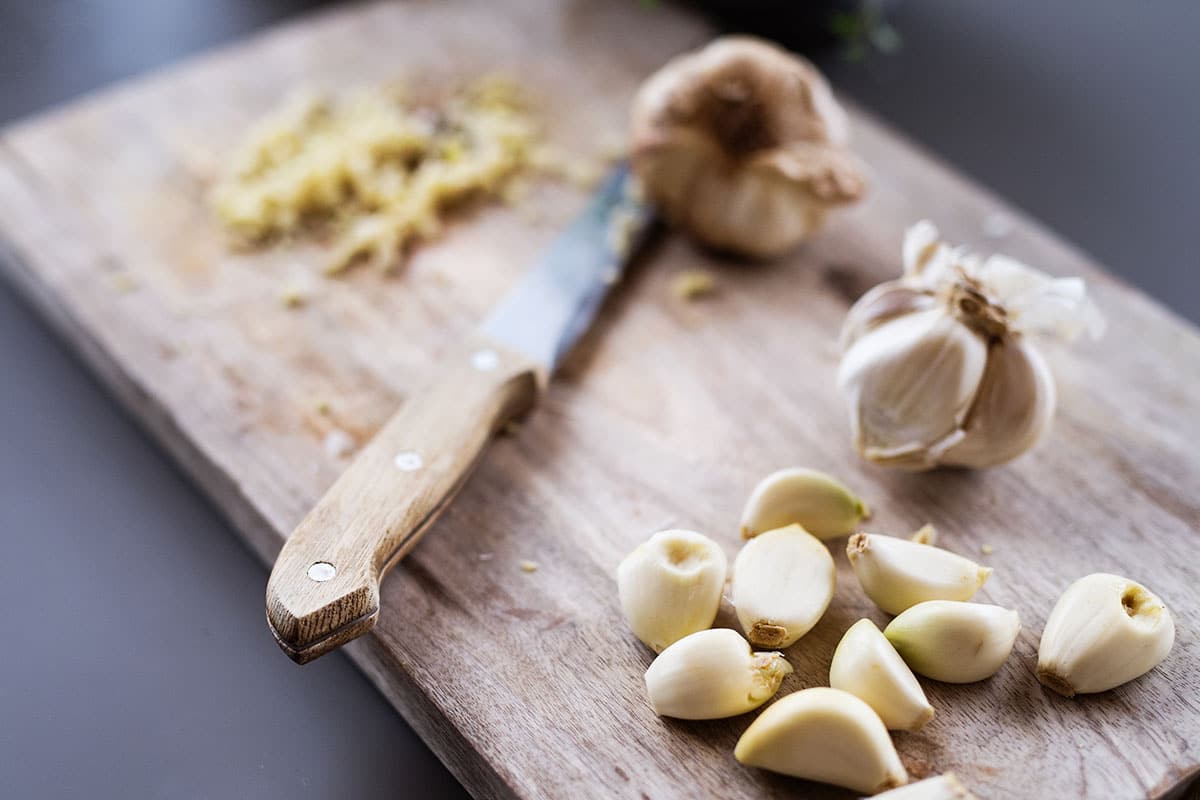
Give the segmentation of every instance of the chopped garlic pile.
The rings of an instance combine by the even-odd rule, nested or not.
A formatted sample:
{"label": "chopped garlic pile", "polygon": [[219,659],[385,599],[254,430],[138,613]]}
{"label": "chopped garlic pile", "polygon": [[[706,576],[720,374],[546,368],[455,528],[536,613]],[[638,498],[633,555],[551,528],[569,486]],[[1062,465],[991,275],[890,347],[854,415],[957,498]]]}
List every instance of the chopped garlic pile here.
{"label": "chopped garlic pile", "polygon": [[334,274],[359,261],[387,267],[409,246],[438,233],[444,212],[455,203],[477,195],[503,196],[519,172],[548,160],[545,149],[537,146],[536,128],[514,83],[492,76],[461,89],[438,107],[418,103],[398,87],[370,88],[335,97],[309,95],[293,98],[256,125],[232,159],[230,170],[215,190],[215,207],[222,222],[244,241],[259,242],[299,232],[315,224],[333,227],[337,234],[326,272]]}

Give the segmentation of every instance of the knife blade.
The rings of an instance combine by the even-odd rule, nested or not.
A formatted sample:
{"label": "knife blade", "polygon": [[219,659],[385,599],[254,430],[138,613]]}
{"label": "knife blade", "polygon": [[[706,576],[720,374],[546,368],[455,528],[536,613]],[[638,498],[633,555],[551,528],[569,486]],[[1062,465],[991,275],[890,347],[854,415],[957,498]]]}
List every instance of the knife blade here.
{"label": "knife blade", "polygon": [[644,239],[654,217],[639,197],[627,166],[621,165],[604,182],[582,212],[489,315],[478,332],[441,360],[423,385],[361,451],[284,543],[267,584],[266,611],[269,627],[282,650],[297,663],[306,663],[371,630],[379,616],[380,579],[412,548],[463,485],[494,434],[509,421],[532,408],[553,371],[592,322],[605,298]]}

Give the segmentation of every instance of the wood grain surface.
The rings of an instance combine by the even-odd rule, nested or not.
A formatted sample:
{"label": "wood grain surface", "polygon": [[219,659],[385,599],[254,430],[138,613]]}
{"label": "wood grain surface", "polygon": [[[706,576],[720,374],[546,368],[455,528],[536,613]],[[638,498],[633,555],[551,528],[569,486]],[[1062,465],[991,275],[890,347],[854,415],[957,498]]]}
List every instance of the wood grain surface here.
{"label": "wood grain surface", "polygon": [[[702,530],[736,553],[740,508],[758,477],[795,463],[827,469],[855,487],[877,512],[870,529],[904,535],[927,521],[939,526],[940,543],[996,569],[978,599],[1019,609],[1024,627],[1012,657],[996,678],[966,687],[923,682],[939,716],[923,731],[895,737],[913,775],[954,770],[983,797],[1162,797],[1178,791],[1200,764],[1200,653],[1193,622],[1200,614],[1198,551],[1200,338],[1195,330],[860,112],[854,114],[856,147],[872,168],[869,200],[835,220],[823,236],[779,264],[749,266],[713,259],[674,235],[663,238],[628,277],[519,432],[496,441],[451,508],[383,584],[379,624],[350,654],[462,781],[479,797],[849,797],[848,793],[742,768],[731,758],[734,742],[753,717],[685,724],[657,719],[643,697],[642,674],[652,657],[622,623],[613,576],[619,558],[656,529],[672,525]],[[626,106],[638,81],[671,54],[705,40],[705,26],[669,7],[587,0],[496,4],[449,0],[350,7],[297,22],[232,48],[7,129],[0,136],[0,240],[11,277],[206,491],[267,563],[348,462],[322,447],[328,432],[343,429],[361,446],[414,393],[417,376],[460,342],[585,198],[572,188],[543,187],[519,208],[490,207],[469,215],[392,277],[365,269],[328,282],[305,308],[285,309],[278,297],[287,275],[320,266],[316,247],[231,254],[204,201],[212,169],[247,124],[296,84],[350,85],[407,74],[441,82],[497,69],[520,77],[540,99],[552,140],[587,153],[623,127]],[[1104,343],[1049,352],[1061,402],[1053,432],[1036,450],[1009,466],[985,472],[894,473],[861,463],[850,447],[845,410],[834,383],[837,332],[849,303],[873,284],[898,273],[901,231],[923,215],[936,221],[951,240],[1006,252],[1058,275],[1085,275],[1112,325]],[[1104,569],[1143,581],[1176,612],[1178,639],[1167,661],[1149,675],[1113,692],[1067,701],[1033,679],[1037,638],[1056,597],[1075,577]],[[860,592],[836,541],[839,586],[828,614],[787,655],[796,669],[782,690],[825,684],[832,650],[845,629],[861,616],[887,621]],[[713,270],[721,290],[703,302],[683,303],[669,291],[674,274],[695,266]],[[986,237],[984,220],[1000,212],[1015,223],[1003,237]]]}

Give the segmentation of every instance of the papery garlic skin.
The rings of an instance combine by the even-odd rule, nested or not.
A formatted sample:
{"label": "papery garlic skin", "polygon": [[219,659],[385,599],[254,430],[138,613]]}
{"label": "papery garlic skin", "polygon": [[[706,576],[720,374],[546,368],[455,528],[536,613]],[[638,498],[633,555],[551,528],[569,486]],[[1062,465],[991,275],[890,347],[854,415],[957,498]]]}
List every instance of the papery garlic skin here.
{"label": "papery garlic skin", "polygon": [[742,35],[719,38],[701,50],[676,57],[648,79],[639,90],[632,106],[631,164],[648,198],[670,222],[683,228],[704,245],[757,258],[771,258],[788,250],[820,229],[829,210],[858,200],[866,189],[861,165],[846,148],[849,121],[820,72],[807,61],[766,41]]}
{"label": "papery garlic skin", "polygon": [[742,514],[740,528],[743,538],[751,538],[763,532],[797,524],[819,539],[835,538],[853,533],[857,526],[870,512],[865,503],[840,481],[825,473],[814,469],[795,467],[778,470],[765,477],[754,488]]}
{"label": "papery garlic skin", "polygon": [[726,578],[727,560],[719,545],[699,533],[685,530],[660,531],[628,555],[618,567],[617,577],[620,602],[627,621],[636,636],[657,653],[671,644],[687,635],[711,627],[718,612]]}
{"label": "papery garlic skin", "polygon": [[865,593],[884,612],[896,615],[919,603],[930,600],[970,600],[993,571],[966,558],[937,547],[904,539],[860,532],[849,539],[846,550],[848,558]]}
{"label": "papery garlic skin", "polygon": [[913,671],[928,678],[949,683],[971,683],[989,678],[998,671],[1010,654],[1020,629],[1018,612],[993,605],[941,600],[918,603],[893,619],[884,630],[884,634]]}
{"label": "papery garlic skin", "polygon": [[907,775],[884,724],[870,706],[850,693],[827,687],[814,687],[787,695],[767,708],[750,726],[738,741],[734,754],[739,763],[797,777],[831,784],[871,794],[907,783]]}
{"label": "papery garlic skin", "polygon": [[932,224],[922,221],[909,230],[904,243],[905,276],[875,287],[852,306],[842,330],[843,356],[838,381],[848,401],[854,444],[865,459],[885,465],[918,470],[944,465],[988,467],[1009,461],[1031,448],[1047,430],[1055,412],[1056,394],[1052,376],[1042,356],[1028,343],[1027,335],[1046,334],[1069,340],[1085,330],[1099,337],[1104,324],[1078,279],[1055,279],[998,254],[985,259],[944,244]]}
{"label": "papery garlic skin", "polygon": [[659,716],[696,720],[724,718],[739,715],[757,708],[776,693],[784,677],[792,672],[790,664],[778,652],[752,652],[749,644],[735,631],[728,629],[712,629],[691,634],[668,647],[653,661],[644,676],[650,705]]}
{"label": "papery garlic skin", "polygon": [[961,783],[953,773],[944,774],[874,795],[877,800],[978,800],[975,796]]}
{"label": "papery garlic skin", "polygon": [[734,560],[731,597],[738,619],[750,642],[759,647],[782,648],[791,645],[815,626],[828,607],[835,589],[836,567],[827,548],[798,524],[764,533],[748,541]]}
{"label": "papery garlic skin", "polygon": [[831,687],[849,692],[865,702],[876,712],[889,730],[918,730],[933,718],[935,712],[914,674],[889,641],[869,619],[861,619],[848,629],[835,650],[830,667],[829,683]]}
{"label": "papery garlic skin", "polygon": [[1077,580],[1060,597],[1048,619],[1039,645],[1037,675],[1042,683],[1065,696],[1106,691],[1138,678],[1160,664],[1171,650],[1174,640],[1174,624],[1170,612],[1158,597],[1134,581],[1112,574],[1096,573]]}

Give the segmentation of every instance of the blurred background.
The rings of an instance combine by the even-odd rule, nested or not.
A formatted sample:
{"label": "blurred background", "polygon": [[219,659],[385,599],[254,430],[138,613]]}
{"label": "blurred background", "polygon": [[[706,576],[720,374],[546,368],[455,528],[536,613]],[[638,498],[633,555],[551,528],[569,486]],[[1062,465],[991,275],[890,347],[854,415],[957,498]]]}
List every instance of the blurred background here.
{"label": "blurred background", "polygon": [[[346,658],[338,654],[300,670],[279,655],[260,617],[266,571],[200,495],[5,284],[0,289],[0,531],[5,543],[0,626],[0,797],[391,797],[403,786],[423,797],[458,797],[466,794]],[[1139,4],[1118,0],[1050,4],[1032,1],[936,0],[868,4],[722,1],[696,4],[727,29],[764,32],[806,52],[826,71],[836,89],[1094,256],[1100,263],[1193,322],[1200,322],[1200,280],[1193,241],[1200,170],[1199,4],[1189,0]],[[0,3],[0,123],[11,122],[115,81],[151,70],[323,4],[310,0],[43,0]],[[65,598],[52,590],[68,580],[81,591]]]}

